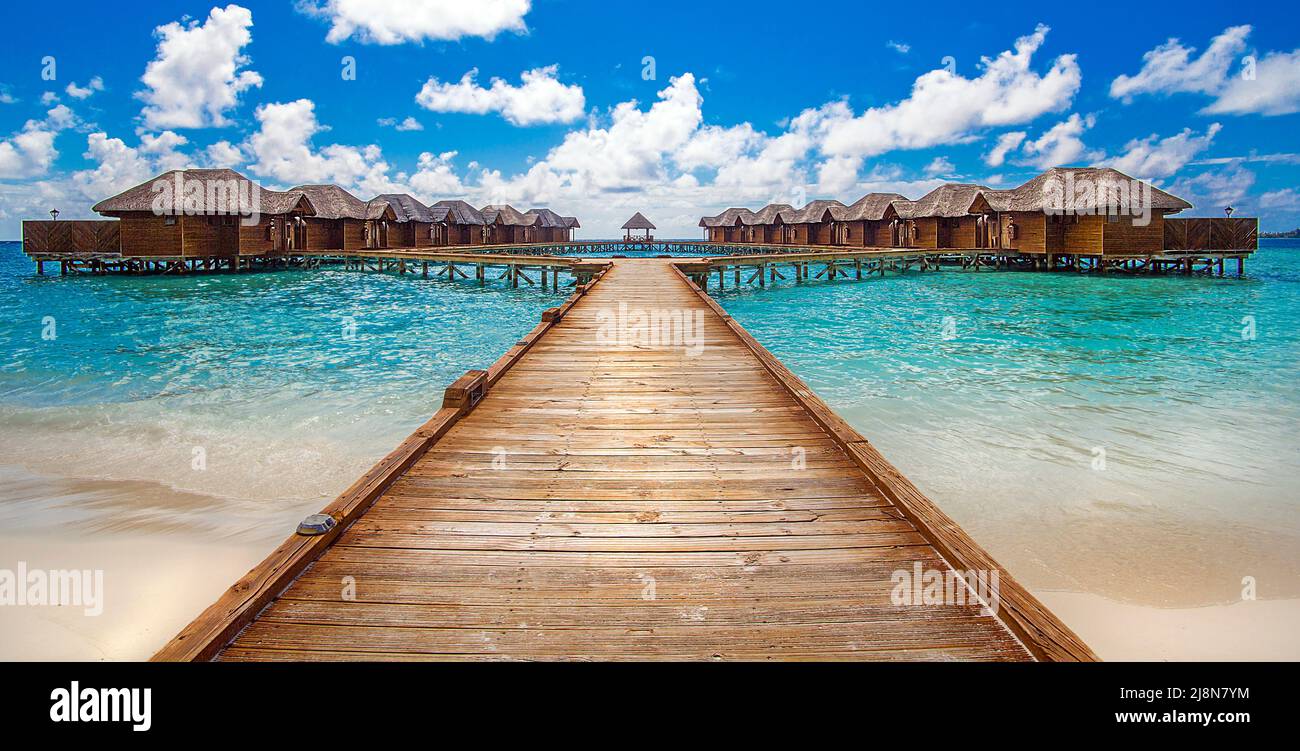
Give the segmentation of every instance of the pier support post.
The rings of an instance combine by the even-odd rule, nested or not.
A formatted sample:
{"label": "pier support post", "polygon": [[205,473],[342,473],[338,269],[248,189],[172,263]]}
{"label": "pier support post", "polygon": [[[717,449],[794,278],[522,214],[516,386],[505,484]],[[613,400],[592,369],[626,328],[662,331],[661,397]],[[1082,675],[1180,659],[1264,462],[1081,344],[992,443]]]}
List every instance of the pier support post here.
{"label": "pier support post", "polygon": [[44,261],[37,261],[38,271],[38,275],[44,276]]}

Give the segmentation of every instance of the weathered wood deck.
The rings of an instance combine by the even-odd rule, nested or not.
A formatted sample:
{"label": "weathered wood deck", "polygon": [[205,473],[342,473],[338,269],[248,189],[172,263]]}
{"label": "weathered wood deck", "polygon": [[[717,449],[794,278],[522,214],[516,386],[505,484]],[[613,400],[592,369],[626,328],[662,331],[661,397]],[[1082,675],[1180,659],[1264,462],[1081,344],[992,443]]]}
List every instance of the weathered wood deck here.
{"label": "weathered wood deck", "polygon": [[[954,660],[1095,659],[1091,651],[799,381],[666,259],[619,260],[555,312],[489,371],[487,395],[471,409],[452,403],[326,510],[341,521],[333,534],[290,539],[157,654],[156,659],[283,660],[736,660],[801,659]],[[895,605],[891,575],[918,565],[927,570],[998,570],[1000,605],[994,615],[975,602],[959,605]],[[702,351],[679,345],[610,342],[606,325],[623,311],[681,311],[702,321]]]}

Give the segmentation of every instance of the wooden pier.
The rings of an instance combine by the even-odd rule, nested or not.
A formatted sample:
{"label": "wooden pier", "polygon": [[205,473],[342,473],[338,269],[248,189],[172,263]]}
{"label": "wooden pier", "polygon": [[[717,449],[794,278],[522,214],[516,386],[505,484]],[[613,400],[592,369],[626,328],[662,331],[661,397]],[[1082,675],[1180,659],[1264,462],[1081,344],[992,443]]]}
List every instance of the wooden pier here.
{"label": "wooden pier", "polygon": [[[1093,660],[1096,656],[955,524],[690,280],[690,260],[631,259],[608,262],[487,371],[472,371],[446,391],[443,409],[324,510],[338,525],[321,536],[294,535],[158,652],[157,660]],[[956,581],[951,602],[900,601],[898,578],[925,571]],[[993,597],[952,574],[996,574]],[[668,324],[652,331],[625,322],[661,319],[680,326],[675,340]]]}

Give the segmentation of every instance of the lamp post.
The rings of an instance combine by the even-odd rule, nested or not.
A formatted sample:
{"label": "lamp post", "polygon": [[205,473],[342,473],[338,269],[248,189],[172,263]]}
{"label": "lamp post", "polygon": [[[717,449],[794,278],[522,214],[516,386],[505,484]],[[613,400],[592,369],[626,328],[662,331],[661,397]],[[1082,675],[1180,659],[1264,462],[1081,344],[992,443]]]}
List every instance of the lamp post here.
{"label": "lamp post", "polygon": [[1231,217],[1235,209],[1231,206],[1227,206],[1229,207],[1225,207],[1225,213],[1228,218],[1232,218]]}
{"label": "lamp post", "polygon": [[49,213],[53,220],[57,220],[60,213],[58,209],[50,209]]}

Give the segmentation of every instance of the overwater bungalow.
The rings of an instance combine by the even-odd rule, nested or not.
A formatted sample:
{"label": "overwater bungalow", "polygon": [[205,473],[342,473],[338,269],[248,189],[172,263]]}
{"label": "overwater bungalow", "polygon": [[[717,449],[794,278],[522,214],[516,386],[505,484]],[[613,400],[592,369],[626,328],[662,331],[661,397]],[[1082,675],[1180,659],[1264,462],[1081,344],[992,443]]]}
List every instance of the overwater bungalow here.
{"label": "overwater bungalow", "polygon": [[532,242],[544,243],[561,242],[566,242],[570,239],[572,232],[564,218],[552,210],[544,208],[535,208],[526,212],[524,216],[532,219],[532,226],[534,233]]}
{"label": "overwater bungalow", "polygon": [[838,236],[840,241],[835,244],[853,247],[890,247],[896,245],[895,236],[898,230],[898,215],[893,203],[907,200],[904,196],[894,193],[869,193],[840,212],[841,232]]}
{"label": "overwater bungalow", "polygon": [[904,224],[900,247],[944,249],[953,248],[975,248],[976,218],[967,211],[975,195],[990,189],[980,185],[951,183],[941,185],[915,201],[895,201],[891,204]]}
{"label": "overwater bungalow", "polygon": [[531,229],[537,218],[528,216],[507,204],[501,205],[489,205],[480,210],[484,220],[489,244],[523,244],[533,242]]}
{"label": "overwater bungalow", "polygon": [[447,245],[453,246],[486,244],[486,223],[481,212],[463,200],[444,200],[433,204],[432,209],[446,209]]}
{"label": "overwater bungalow", "polygon": [[845,244],[836,241],[843,237],[843,229],[839,221],[847,207],[839,200],[816,200],[788,216],[787,222],[791,230],[792,244],[801,245],[828,245]]}
{"label": "overwater bungalow", "polygon": [[582,227],[577,217],[561,217],[565,222],[567,231],[566,241],[571,242],[574,240],[574,230]]}
{"label": "overwater bungalow", "polygon": [[143,258],[223,258],[283,253],[303,246],[305,228],[302,221],[316,213],[313,202],[301,191],[270,191],[239,173],[228,169],[171,170],[95,205],[92,209],[101,215],[118,219],[118,248],[124,256]]}
{"label": "overwater bungalow", "polygon": [[396,214],[391,205],[383,201],[365,202],[336,185],[302,185],[290,189],[306,195],[315,208],[315,214],[305,218],[305,233],[299,248],[307,250],[345,250],[388,248],[388,223],[396,221]]}
{"label": "overwater bungalow", "polygon": [[739,215],[744,228],[742,232],[742,242],[762,244],[793,244],[793,229],[788,226],[785,220],[796,213],[793,207],[787,204],[770,204],[757,212]]}
{"label": "overwater bungalow", "polygon": [[389,246],[397,248],[419,248],[443,246],[447,244],[446,219],[449,212],[446,208],[431,208],[408,194],[384,194],[373,199],[370,203],[382,202],[387,203],[394,211],[395,219],[389,228]]}
{"label": "overwater bungalow", "polygon": [[706,239],[711,242],[734,243],[742,242],[742,236],[748,235],[744,231],[745,225],[743,219],[753,216],[753,212],[744,208],[730,208],[715,217],[703,217],[698,225],[706,230]]}
{"label": "overwater bungalow", "polygon": [[[1027,253],[1117,256],[1145,256],[1160,253],[1167,247],[1166,217],[1192,207],[1190,203],[1111,168],[1053,168],[1012,190],[982,190],[970,197],[966,210],[980,221],[973,247],[1007,249]],[[1231,241],[1219,245],[1242,244]]]}

